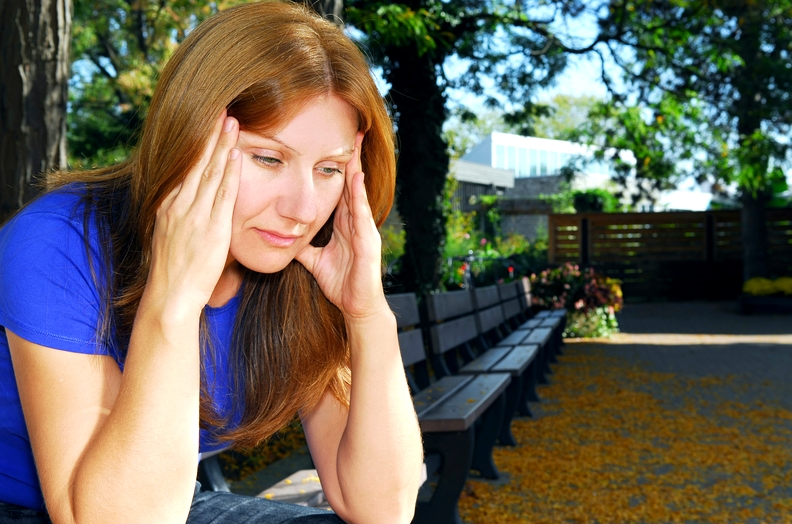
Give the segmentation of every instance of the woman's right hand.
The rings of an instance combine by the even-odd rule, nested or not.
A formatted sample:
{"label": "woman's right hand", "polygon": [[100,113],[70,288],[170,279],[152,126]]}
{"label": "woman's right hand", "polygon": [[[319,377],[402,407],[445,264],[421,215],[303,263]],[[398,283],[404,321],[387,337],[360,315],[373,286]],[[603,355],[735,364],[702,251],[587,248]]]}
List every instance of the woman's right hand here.
{"label": "woman's right hand", "polygon": [[238,191],[242,164],[240,151],[235,148],[239,133],[238,120],[227,116],[225,109],[217,120],[211,137],[199,161],[189,172],[183,181],[165,198],[157,212],[152,247],[152,261],[145,293],[147,300],[168,301],[168,311],[199,312],[208,303],[227,263],[232,229],[232,217]]}

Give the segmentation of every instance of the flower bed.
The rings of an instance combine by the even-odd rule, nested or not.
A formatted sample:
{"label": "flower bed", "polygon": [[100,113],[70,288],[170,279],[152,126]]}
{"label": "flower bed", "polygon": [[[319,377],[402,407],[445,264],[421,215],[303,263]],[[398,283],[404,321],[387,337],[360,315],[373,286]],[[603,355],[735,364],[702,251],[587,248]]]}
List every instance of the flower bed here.
{"label": "flower bed", "polygon": [[739,311],[744,314],[757,313],[792,313],[792,277],[782,277],[775,280],[759,277],[747,280],[743,287],[743,293],[739,299]]}
{"label": "flower bed", "polygon": [[623,296],[619,280],[606,277],[595,272],[593,268],[581,270],[578,266],[567,263],[557,268],[547,270],[531,276],[532,295],[534,304],[543,309],[555,309],[566,308],[568,312],[567,325],[563,336],[575,338],[606,337],[618,331],[618,325],[615,315],[623,307]]}

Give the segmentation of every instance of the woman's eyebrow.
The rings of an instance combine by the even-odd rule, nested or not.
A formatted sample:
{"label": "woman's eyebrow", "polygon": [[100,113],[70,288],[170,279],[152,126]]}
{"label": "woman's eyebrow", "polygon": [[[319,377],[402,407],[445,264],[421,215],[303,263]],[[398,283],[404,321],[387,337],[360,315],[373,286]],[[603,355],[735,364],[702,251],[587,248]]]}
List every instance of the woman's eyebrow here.
{"label": "woman's eyebrow", "polygon": [[352,155],[355,148],[343,146],[327,154],[328,158],[332,158],[347,157]]}
{"label": "woman's eyebrow", "polygon": [[298,155],[302,155],[298,151],[281,140],[276,137],[272,136],[263,136],[260,138],[262,138],[273,141],[281,145],[290,150]]}

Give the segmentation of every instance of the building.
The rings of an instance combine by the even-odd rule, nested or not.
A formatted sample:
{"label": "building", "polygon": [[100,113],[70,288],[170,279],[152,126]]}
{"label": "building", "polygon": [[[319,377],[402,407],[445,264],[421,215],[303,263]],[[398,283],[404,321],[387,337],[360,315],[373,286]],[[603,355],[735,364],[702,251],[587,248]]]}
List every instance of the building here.
{"label": "building", "polygon": [[[562,168],[574,165],[575,176],[571,184],[574,189],[587,189],[604,187],[610,182],[610,169],[608,163],[594,159],[594,150],[587,146],[566,141],[548,139],[493,132],[485,138],[458,161],[451,171],[460,183],[456,194],[463,210],[475,209],[475,196],[482,194],[497,194],[503,197],[501,201],[502,228],[504,233],[516,232],[531,240],[542,234],[547,229],[547,214],[551,212],[550,206],[540,197],[557,193],[563,181]],[[489,167],[491,171],[479,171],[491,177],[498,173],[512,173],[513,181],[511,185],[491,186],[487,193],[486,182],[471,186],[465,173],[473,171],[475,166]],[[503,187],[499,193],[497,187]]]}
{"label": "building", "polygon": [[604,184],[610,177],[609,165],[605,162],[595,160],[592,148],[583,145],[565,141],[532,137],[526,137],[512,134],[493,132],[461,158],[465,161],[513,171],[515,179],[559,175],[562,168],[575,159],[582,158],[587,160],[582,166],[581,174],[593,184]]}

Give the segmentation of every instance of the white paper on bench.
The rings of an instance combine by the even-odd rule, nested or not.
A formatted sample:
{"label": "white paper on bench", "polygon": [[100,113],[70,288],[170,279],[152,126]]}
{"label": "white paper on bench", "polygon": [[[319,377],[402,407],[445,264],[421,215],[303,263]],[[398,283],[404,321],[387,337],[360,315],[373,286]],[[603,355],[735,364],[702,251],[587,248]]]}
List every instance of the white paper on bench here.
{"label": "white paper on bench", "polygon": [[[321,482],[315,469],[307,469],[298,471],[258,494],[257,497],[300,505],[321,508],[332,511],[323,493]],[[421,467],[420,487],[427,479],[427,470],[425,462]]]}

